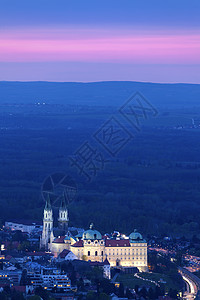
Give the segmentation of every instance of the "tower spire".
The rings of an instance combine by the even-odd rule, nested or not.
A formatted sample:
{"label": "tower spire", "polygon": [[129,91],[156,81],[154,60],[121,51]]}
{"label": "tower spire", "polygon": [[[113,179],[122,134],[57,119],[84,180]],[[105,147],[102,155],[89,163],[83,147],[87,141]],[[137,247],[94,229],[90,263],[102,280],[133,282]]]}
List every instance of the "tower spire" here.
{"label": "tower spire", "polygon": [[53,229],[53,211],[51,205],[50,197],[48,193],[47,195],[46,202],[44,210],[43,224],[43,228],[42,235],[40,243],[41,247],[44,247],[47,251],[49,247],[50,237],[51,233]]}
{"label": "tower spire", "polygon": [[45,206],[45,210],[52,210],[50,198],[49,194],[47,194],[47,197]]}
{"label": "tower spire", "polygon": [[68,220],[69,222],[68,216],[68,212],[67,207],[65,194],[63,192],[63,197],[61,198],[61,202],[59,210],[59,219],[58,217],[59,227],[61,228],[65,231],[67,231],[68,225]]}
{"label": "tower spire", "polygon": [[63,192],[63,197],[61,197],[61,202],[60,209],[63,210],[67,210],[67,207],[65,198],[65,194]]}

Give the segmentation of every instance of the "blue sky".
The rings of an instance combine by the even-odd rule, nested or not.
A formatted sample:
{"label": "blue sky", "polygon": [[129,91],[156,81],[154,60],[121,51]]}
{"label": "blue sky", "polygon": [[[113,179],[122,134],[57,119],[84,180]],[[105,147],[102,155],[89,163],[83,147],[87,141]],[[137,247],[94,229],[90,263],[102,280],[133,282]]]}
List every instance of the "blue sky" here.
{"label": "blue sky", "polygon": [[75,1],[60,0],[56,1],[36,0],[32,1],[18,0],[0,0],[0,80],[39,80],[62,81],[89,81],[112,80],[126,80],[164,82],[187,82],[200,83],[199,75],[200,71],[200,0],[189,1],[171,0],[166,1],[156,0],[139,0]]}
{"label": "blue sky", "polygon": [[200,0],[194,0],[190,1],[182,0],[168,0],[164,1],[160,0],[142,0],[138,1],[134,0],[110,0],[92,1],[72,0],[74,1],[61,0],[57,1],[53,0],[36,0],[32,1],[22,0],[1,0],[0,21],[0,25],[4,27],[21,26],[35,26],[43,24],[51,26],[68,24],[66,25],[77,25],[81,24],[85,26],[90,25],[99,25],[103,27],[104,25],[108,24],[116,26],[137,26],[141,27],[152,26],[152,27],[156,26],[186,29],[193,28],[195,29],[200,28],[200,22],[199,18],[200,12]]}

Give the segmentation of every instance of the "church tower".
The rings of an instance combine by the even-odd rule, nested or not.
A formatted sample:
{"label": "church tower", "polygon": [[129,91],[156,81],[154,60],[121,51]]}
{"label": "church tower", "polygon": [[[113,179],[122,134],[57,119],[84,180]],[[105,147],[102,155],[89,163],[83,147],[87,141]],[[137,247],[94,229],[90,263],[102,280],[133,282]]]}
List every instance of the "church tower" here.
{"label": "church tower", "polygon": [[59,210],[59,217],[58,219],[59,227],[66,232],[67,232],[69,219],[68,216],[68,212],[66,203],[65,199],[65,195],[64,194],[61,200],[61,204]]}
{"label": "church tower", "polygon": [[53,229],[53,211],[51,206],[49,194],[46,201],[46,204],[44,209],[43,226],[43,230],[41,240],[41,247],[44,247],[47,251],[48,249],[48,244],[50,241],[50,236]]}

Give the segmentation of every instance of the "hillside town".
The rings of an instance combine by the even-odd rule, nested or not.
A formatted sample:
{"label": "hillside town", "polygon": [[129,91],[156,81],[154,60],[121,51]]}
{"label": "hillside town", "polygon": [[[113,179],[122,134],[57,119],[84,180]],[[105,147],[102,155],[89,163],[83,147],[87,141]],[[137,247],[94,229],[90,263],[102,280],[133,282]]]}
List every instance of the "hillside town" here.
{"label": "hillside town", "polygon": [[[146,241],[136,229],[128,236],[117,231],[103,235],[91,224],[89,229],[77,228],[68,226],[69,220],[67,207],[63,199],[60,206],[57,225],[54,227],[54,214],[49,199],[46,200],[43,216],[43,220],[40,224],[33,221],[19,220],[6,221],[0,231],[0,243],[1,247],[0,262],[0,299],[129,299],[180,299],[184,290],[183,283],[175,269],[175,265],[183,265],[188,272],[197,273],[200,269],[200,258],[188,252],[192,245],[192,241],[188,241],[184,238],[174,240],[169,237],[160,238],[153,236],[148,238],[148,247]],[[181,287],[176,290],[168,287],[166,268],[173,272],[176,280]]]}

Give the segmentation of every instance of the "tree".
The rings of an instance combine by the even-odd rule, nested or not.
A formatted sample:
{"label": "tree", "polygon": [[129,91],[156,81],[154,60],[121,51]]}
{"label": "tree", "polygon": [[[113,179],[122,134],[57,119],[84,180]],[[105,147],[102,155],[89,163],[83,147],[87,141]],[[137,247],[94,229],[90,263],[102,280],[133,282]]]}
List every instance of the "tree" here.
{"label": "tree", "polygon": [[178,295],[177,297],[178,291],[177,290],[171,289],[170,288],[168,295],[173,299],[178,299]]}
{"label": "tree", "polygon": [[137,285],[135,285],[135,290],[136,294],[138,294],[139,288],[139,286]]}
{"label": "tree", "polygon": [[30,300],[41,300],[41,297],[37,295],[34,295],[28,298]]}
{"label": "tree", "polygon": [[27,270],[25,269],[23,269],[21,278],[20,283],[21,286],[24,286],[30,283],[30,281],[27,275]]}
{"label": "tree", "polygon": [[148,293],[148,294],[149,299],[153,299],[151,300],[155,299],[155,295],[154,291],[150,286]]}
{"label": "tree", "polygon": [[109,296],[108,295],[104,293],[100,293],[99,298],[99,300],[109,300]]}
{"label": "tree", "polygon": [[44,300],[49,300],[49,293],[40,286],[39,288],[38,286],[35,290],[35,295],[41,296],[40,297]]}
{"label": "tree", "polygon": [[147,291],[145,287],[141,287],[143,288],[139,291],[139,295],[143,297],[144,298],[146,298],[147,294]]}
{"label": "tree", "polygon": [[1,294],[0,292],[0,299],[3,300],[8,300],[8,296],[5,292],[4,290]]}
{"label": "tree", "polygon": [[110,280],[103,278],[105,279],[100,280],[100,290],[104,293],[108,294],[108,295],[114,292],[115,289],[114,284],[111,283]]}
{"label": "tree", "polygon": [[94,300],[98,299],[98,298],[97,294],[91,291],[92,292],[88,292],[86,298],[88,300]]}
{"label": "tree", "polygon": [[75,285],[77,280],[76,279],[76,273],[74,269],[74,267],[72,271],[69,276],[69,277],[71,281],[71,284],[74,285]]}
{"label": "tree", "polygon": [[119,297],[123,298],[124,296],[124,287],[123,283],[120,283],[119,289],[118,292]]}
{"label": "tree", "polygon": [[125,297],[129,299],[132,299],[133,296],[130,290],[127,288],[126,290]]}
{"label": "tree", "polygon": [[79,280],[78,282],[77,280],[77,286],[79,290],[83,291],[84,289],[84,284],[82,276]]}
{"label": "tree", "polygon": [[160,287],[156,286],[155,291],[155,296],[156,300],[159,296],[164,296],[164,292],[163,289],[162,291]]}
{"label": "tree", "polygon": [[82,259],[83,261],[87,261],[87,256],[86,255],[82,255]]}
{"label": "tree", "polygon": [[20,230],[18,230],[13,234],[12,239],[13,241],[17,241],[22,242],[25,240],[26,240],[26,239]]}
{"label": "tree", "polygon": [[11,299],[14,300],[25,300],[25,299],[22,293],[14,291],[11,293]]}

